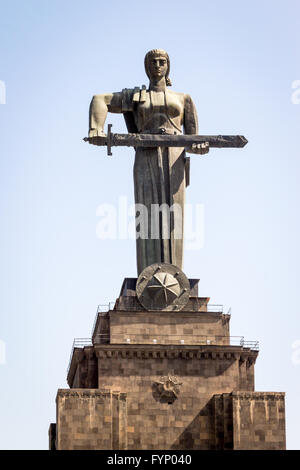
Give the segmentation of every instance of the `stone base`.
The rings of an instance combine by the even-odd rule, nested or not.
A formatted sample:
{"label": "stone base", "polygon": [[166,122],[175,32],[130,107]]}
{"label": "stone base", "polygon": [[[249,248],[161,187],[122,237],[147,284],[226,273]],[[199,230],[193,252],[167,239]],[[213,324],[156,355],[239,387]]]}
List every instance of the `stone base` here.
{"label": "stone base", "polygon": [[[285,426],[284,393],[240,392],[214,395],[189,423],[186,419],[186,412],[175,411],[167,404],[161,404],[160,410],[153,414],[153,425],[145,430],[148,443],[142,442],[138,430],[139,426],[143,426],[143,412],[139,413],[139,405],[127,410],[127,394],[105,390],[74,389],[70,390],[59,390],[57,396],[57,433],[54,439],[55,429],[52,424],[49,431],[49,439],[52,443],[52,449],[75,450],[134,450],[138,449],[207,450],[276,450],[285,449]],[[173,442],[168,438],[172,435]]]}
{"label": "stone base", "polygon": [[283,393],[255,392],[254,367],[258,352],[257,342],[238,341],[230,336],[230,316],[220,311],[211,312],[208,306],[209,298],[197,296],[198,280],[190,280],[193,292],[183,310],[175,312],[164,311],[150,312],[141,307],[135,294],[136,279],[125,279],[113,311],[99,312],[92,337],[86,346],[73,348],[67,380],[71,390],[59,390],[57,396],[57,424],[50,426],[49,434],[50,448],[62,449],[149,450],[285,449],[285,417]]}
{"label": "stone base", "polygon": [[[127,431],[126,394],[104,390],[84,389],[73,389],[69,390],[59,389],[57,395],[57,424],[55,448],[58,450],[68,450],[123,449],[127,449]],[[53,432],[52,423],[49,432],[49,439]]]}
{"label": "stone base", "polygon": [[216,395],[213,397],[215,425],[216,449],[253,450],[284,450],[286,445],[285,438],[285,404],[284,393],[272,392],[233,392],[235,393]]}

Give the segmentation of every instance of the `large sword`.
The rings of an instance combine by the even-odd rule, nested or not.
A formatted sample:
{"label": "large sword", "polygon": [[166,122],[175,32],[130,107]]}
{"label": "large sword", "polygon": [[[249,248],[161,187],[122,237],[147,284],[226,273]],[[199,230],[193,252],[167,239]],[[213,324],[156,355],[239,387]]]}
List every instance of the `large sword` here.
{"label": "large sword", "polygon": [[100,146],[107,146],[107,155],[112,155],[111,148],[115,146],[146,147],[183,147],[187,148],[192,147],[193,144],[199,144],[208,142],[210,147],[221,148],[241,148],[245,146],[248,141],[244,136],[238,135],[172,135],[165,133],[163,128],[160,134],[148,134],[138,133],[120,134],[111,132],[112,124],[108,124],[108,131],[106,136],[85,137],[83,140],[92,144]]}

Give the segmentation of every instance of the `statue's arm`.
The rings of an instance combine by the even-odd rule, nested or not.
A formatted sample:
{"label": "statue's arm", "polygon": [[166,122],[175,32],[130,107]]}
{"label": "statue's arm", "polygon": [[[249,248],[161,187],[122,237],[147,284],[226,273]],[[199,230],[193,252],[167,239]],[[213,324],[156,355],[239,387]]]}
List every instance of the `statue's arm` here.
{"label": "statue's arm", "polygon": [[93,97],[90,105],[89,116],[89,137],[92,137],[104,135],[104,126],[108,112],[117,113],[122,113],[122,93],[109,93],[97,95]]}
{"label": "statue's arm", "polygon": [[187,134],[198,134],[198,120],[196,108],[190,96],[191,95],[185,95],[184,98],[184,114],[183,121],[184,133]]}
{"label": "statue's arm", "polygon": [[[190,96],[185,94],[184,105],[184,114],[183,125],[185,134],[198,134],[198,120],[196,108]],[[189,153],[200,154],[204,154],[208,153],[209,149],[209,144],[210,143],[206,142],[201,144],[193,144],[192,148],[185,149]]]}

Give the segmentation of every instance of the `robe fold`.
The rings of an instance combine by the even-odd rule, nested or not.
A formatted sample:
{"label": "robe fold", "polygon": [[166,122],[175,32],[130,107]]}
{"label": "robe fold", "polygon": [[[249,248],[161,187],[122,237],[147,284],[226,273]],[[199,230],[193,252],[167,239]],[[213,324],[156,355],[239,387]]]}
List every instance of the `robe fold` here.
{"label": "robe fold", "polygon": [[[152,148],[138,148],[136,150],[133,174],[134,178],[134,189],[136,209],[136,235],[137,265],[138,275],[150,264],[163,262],[170,263],[182,269],[183,265],[184,218],[185,188],[189,183],[189,160],[185,155],[185,149],[173,147],[169,148],[160,147]],[[185,134],[198,134],[198,126],[196,109],[190,96],[182,93],[177,93],[170,90],[160,91],[148,90],[144,88],[125,89],[120,93],[116,94],[115,102],[107,110],[114,112],[122,112],[129,132],[148,133],[158,133],[181,134],[183,129]],[[91,106],[91,121],[96,111],[96,107]]]}

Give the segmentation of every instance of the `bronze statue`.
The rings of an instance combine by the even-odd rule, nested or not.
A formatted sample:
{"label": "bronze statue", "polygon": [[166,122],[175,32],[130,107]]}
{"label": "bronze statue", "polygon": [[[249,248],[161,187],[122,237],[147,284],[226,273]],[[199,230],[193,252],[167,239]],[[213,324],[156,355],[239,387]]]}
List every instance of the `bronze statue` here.
{"label": "bronze statue", "polygon": [[[186,156],[186,152],[204,155],[209,151],[209,142],[215,147],[234,146],[243,146],[247,141],[241,136],[206,136],[198,136],[198,123],[196,110],[191,97],[187,94],[175,92],[166,88],[172,85],[169,77],[170,63],[168,54],[159,48],[148,52],[145,57],[145,68],[149,81],[149,89],[144,86],[131,89],[124,89],[120,92],[97,95],[93,97],[90,107],[90,127],[88,141],[96,145],[107,145],[110,149],[110,145],[135,145],[134,188],[137,217],[137,267],[139,275],[147,266],[157,263],[168,263],[182,269],[183,259],[183,235],[185,188],[189,182],[189,160]],[[104,131],[104,125],[108,112],[123,113],[129,134],[124,136],[116,134],[112,144],[111,136],[109,127],[109,140]],[[162,208],[159,212],[153,212],[153,207]],[[183,133],[195,138],[184,139]]]}

